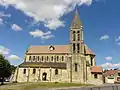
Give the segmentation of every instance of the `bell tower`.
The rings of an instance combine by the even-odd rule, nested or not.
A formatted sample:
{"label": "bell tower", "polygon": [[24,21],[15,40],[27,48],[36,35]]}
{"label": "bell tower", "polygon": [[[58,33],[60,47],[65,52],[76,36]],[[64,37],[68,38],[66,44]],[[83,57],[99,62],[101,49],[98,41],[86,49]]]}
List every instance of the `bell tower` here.
{"label": "bell tower", "polygon": [[70,81],[74,82],[85,83],[86,81],[86,59],[84,55],[84,41],[83,30],[83,26],[80,20],[78,12],[78,10],[76,7],[75,15],[71,24],[70,31],[70,46],[72,58],[71,59],[71,68],[72,68],[71,72],[71,76],[72,80]]}
{"label": "bell tower", "polygon": [[71,53],[74,54],[84,54],[84,40],[83,31],[83,27],[81,22],[79,18],[78,9],[76,9],[75,15],[72,23],[70,29],[71,29],[70,32],[70,43],[72,47],[71,48]]}

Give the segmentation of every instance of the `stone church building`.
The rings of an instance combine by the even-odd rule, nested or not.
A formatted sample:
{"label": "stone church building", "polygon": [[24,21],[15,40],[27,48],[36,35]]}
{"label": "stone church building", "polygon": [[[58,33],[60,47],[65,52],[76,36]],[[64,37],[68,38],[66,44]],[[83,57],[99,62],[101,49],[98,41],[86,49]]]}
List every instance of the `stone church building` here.
{"label": "stone church building", "polygon": [[102,68],[98,66],[96,66],[95,55],[88,47],[84,42],[83,26],[79,18],[79,15],[77,10],[76,9],[75,15],[71,24],[70,29],[70,41],[68,45],[55,45],[37,46],[30,46],[26,51],[25,55],[25,59],[23,63],[19,65],[14,74],[12,81],[23,82],[66,82],[71,83],[69,82],[75,83],[79,83],[86,84],[84,83],[97,84],[102,84],[103,82],[102,72]]}

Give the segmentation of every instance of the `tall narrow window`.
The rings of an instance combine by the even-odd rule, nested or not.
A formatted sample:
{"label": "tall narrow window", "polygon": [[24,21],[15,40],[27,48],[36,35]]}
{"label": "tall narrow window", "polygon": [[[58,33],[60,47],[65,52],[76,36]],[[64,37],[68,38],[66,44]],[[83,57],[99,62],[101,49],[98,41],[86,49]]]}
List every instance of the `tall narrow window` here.
{"label": "tall narrow window", "polygon": [[37,57],[37,61],[41,60],[40,59],[38,55]]}
{"label": "tall narrow window", "polygon": [[80,44],[77,44],[77,53],[80,53]]}
{"label": "tall narrow window", "polygon": [[49,61],[49,57],[47,55],[47,61]]}
{"label": "tall narrow window", "polygon": [[32,59],[30,55],[29,57],[29,61],[33,60]]}
{"label": "tall narrow window", "polygon": [[78,31],[77,34],[77,40],[80,41],[80,31]]}
{"label": "tall narrow window", "polygon": [[73,41],[77,40],[76,39],[75,31],[73,31]]}
{"label": "tall narrow window", "polygon": [[51,58],[51,61],[53,61],[54,57],[53,59],[53,55]]}
{"label": "tall narrow window", "polygon": [[73,45],[73,53],[75,53],[75,42]]}
{"label": "tall narrow window", "polygon": [[33,74],[37,73],[36,72],[36,69],[33,69]]}
{"label": "tall narrow window", "polygon": [[43,62],[44,57],[43,59],[43,56],[41,58]]}
{"label": "tall narrow window", "polygon": [[33,56],[33,60],[34,62],[36,58],[34,57],[36,56]]}
{"label": "tall narrow window", "polygon": [[57,61],[59,61],[59,56],[57,56]]}
{"label": "tall narrow window", "polygon": [[55,75],[58,75],[58,69],[55,69]]}
{"label": "tall narrow window", "polygon": [[26,74],[26,69],[24,69],[23,72],[23,74]]}
{"label": "tall narrow window", "polygon": [[93,66],[93,57],[90,57],[91,61],[91,66]]}
{"label": "tall narrow window", "polygon": [[62,61],[64,61],[64,56],[62,56]]}
{"label": "tall narrow window", "polygon": [[75,64],[75,72],[79,71],[78,70],[78,66],[76,62]]}

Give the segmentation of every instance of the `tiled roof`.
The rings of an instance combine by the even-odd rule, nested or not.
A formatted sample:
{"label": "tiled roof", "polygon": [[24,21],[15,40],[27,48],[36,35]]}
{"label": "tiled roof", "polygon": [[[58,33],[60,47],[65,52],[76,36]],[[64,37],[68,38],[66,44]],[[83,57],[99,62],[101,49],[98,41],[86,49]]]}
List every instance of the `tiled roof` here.
{"label": "tiled roof", "polygon": [[58,63],[54,62],[56,63],[50,62],[23,62],[23,63],[18,66],[20,67],[24,67],[29,68],[27,67],[40,68],[51,68],[49,67],[53,68],[64,69],[66,69],[66,63]]}
{"label": "tiled roof", "polygon": [[[66,54],[70,53],[70,45],[52,45],[53,48],[54,46],[54,50],[50,50],[51,45],[50,47],[50,45],[46,46],[30,46],[27,51],[27,54],[32,54],[36,53],[34,54],[45,53],[61,53]],[[85,43],[85,54],[94,55],[95,55],[88,47]]]}
{"label": "tiled roof", "polygon": [[91,50],[92,49],[88,48],[88,47],[85,43],[85,48],[86,54],[95,55]]}
{"label": "tiled roof", "polygon": [[117,70],[107,70],[104,74],[104,76],[109,76],[114,75],[119,71]]}
{"label": "tiled roof", "polygon": [[50,47],[52,46],[31,46],[28,50],[27,54],[36,53],[69,53],[70,45],[53,45],[54,49],[55,50],[50,50]]}
{"label": "tiled roof", "polygon": [[102,73],[102,67],[98,66],[94,66],[92,67],[91,68],[91,72],[94,73]]}

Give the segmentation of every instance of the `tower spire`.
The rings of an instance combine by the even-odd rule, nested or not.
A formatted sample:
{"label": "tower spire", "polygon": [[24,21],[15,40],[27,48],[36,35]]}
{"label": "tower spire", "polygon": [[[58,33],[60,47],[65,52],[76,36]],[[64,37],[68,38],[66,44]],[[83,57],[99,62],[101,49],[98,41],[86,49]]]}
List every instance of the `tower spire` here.
{"label": "tower spire", "polygon": [[75,13],[71,26],[71,28],[79,28],[83,25],[82,24],[80,20],[78,10],[77,5],[76,7]]}

